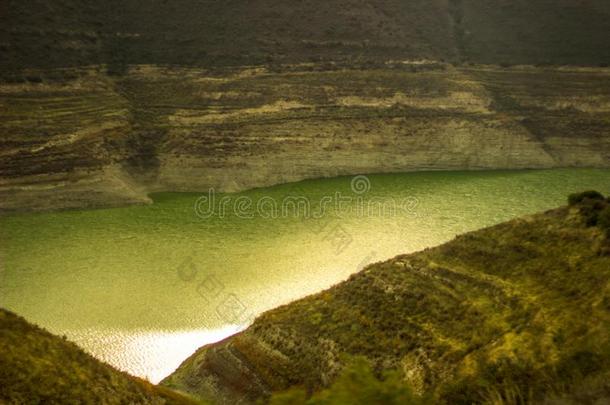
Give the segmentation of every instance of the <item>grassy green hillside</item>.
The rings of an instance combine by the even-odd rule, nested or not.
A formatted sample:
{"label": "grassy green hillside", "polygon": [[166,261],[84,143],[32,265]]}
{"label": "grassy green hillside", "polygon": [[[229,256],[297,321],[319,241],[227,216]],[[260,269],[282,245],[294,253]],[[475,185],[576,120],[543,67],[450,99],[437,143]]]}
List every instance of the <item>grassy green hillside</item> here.
{"label": "grassy green hillside", "polygon": [[358,63],[392,59],[424,58],[493,63],[510,63],[597,64],[610,62],[608,42],[610,7],[605,0],[570,1],[536,0],[366,0],[318,1],[240,0],[225,2],[210,0],[109,0],[102,3],[91,0],[29,1],[3,0],[0,5],[0,63],[4,70],[32,67],[42,68],[109,63],[119,72],[123,63],[134,63],[215,66],[305,62],[315,60],[341,60]]}
{"label": "grassy green hillside", "polygon": [[132,377],[94,359],[72,343],[51,334],[26,322],[23,318],[0,308],[0,403],[15,404],[69,403],[100,404],[193,404],[199,403],[165,388],[155,386],[145,381]]}
{"label": "grassy green hillside", "polygon": [[[396,372],[415,393],[428,395],[436,403],[458,404],[543,402],[554,403],[605,403],[610,395],[610,203],[593,194],[584,199],[571,198],[571,206],[516,220],[461,236],[442,246],[373,265],[329,290],[266,313],[244,332],[217,344],[204,347],[184,363],[164,384],[223,402],[250,401],[293,387],[302,387],[308,392],[315,392],[331,385],[354,356],[364,359],[378,378],[388,371]],[[348,374],[334,390],[345,390],[346,385],[369,387],[374,396],[388,388],[370,381],[365,372]],[[294,404],[301,394],[297,392],[290,395]],[[339,395],[332,391],[320,395]]]}

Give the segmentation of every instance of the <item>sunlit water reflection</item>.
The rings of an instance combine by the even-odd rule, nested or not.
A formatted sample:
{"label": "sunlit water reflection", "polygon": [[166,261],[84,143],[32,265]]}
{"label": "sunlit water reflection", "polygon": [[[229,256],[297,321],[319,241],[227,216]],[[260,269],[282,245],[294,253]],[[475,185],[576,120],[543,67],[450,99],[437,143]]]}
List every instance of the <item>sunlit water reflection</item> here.
{"label": "sunlit water reflection", "polygon": [[[201,194],[166,194],[155,196],[155,204],[143,207],[14,215],[0,218],[0,306],[10,309],[57,334],[64,335],[97,357],[131,373],[158,382],[200,346],[223,339],[244,327],[261,312],[331,286],[370,263],[442,243],[461,233],[497,223],[518,216],[563,205],[568,192],[593,188],[610,193],[610,170],[553,170],[552,171],[419,173],[368,176],[369,188],[353,190],[352,177],[310,181],[249,191],[232,196],[232,208],[237,197],[246,197],[255,203],[266,196],[281,204],[285,196],[306,196],[316,212],[324,198],[338,194],[353,199],[342,209],[328,208],[322,218],[306,219],[292,215],[277,219],[258,214],[249,219],[228,209],[224,217],[197,215],[194,206]],[[364,214],[356,209],[358,201],[407,201],[406,208],[392,215]]]}
{"label": "sunlit water reflection", "polygon": [[93,329],[73,332],[82,346],[93,348],[104,345],[112,350],[95,351],[98,358],[108,363],[117,365],[134,375],[140,376],[157,383],[177,368],[183,360],[189,356],[205,343],[215,343],[241,331],[243,327],[236,325],[229,325],[225,327],[213,330],[205,329],[186,331],[159,331],[143,332],[106,329],[108,330]]}

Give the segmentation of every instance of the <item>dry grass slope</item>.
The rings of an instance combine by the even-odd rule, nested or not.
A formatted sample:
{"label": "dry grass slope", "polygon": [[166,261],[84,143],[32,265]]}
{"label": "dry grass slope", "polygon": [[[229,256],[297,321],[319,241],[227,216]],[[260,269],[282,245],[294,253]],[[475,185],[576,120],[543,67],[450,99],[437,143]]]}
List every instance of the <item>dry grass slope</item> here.
{"label": "dry grass slope", "polygon": [[10,312],[0,309],[0,403],[13,404],[63,403],[104,404],[168,404],[184,405],[201,403],[163,387],[159,387],[121,372],[93,358],[72,343],[28,323],[22,318]]}
{"label": "dry grass slope", "polygon": [[[451,404],[541,402],[561,398],[569,403],[591,403],[610,399],[610,242],[604,228],[610,208],[608,201],[587,199],[580,203],[463,235],[442,246],[373,265],[329,290],[266,313],[244,332],[219,344],[203,347],[163,383],[200,395],[216,397],[223,403],[234,401],[250,402],[291,387],[304,387],[309,393],[328,387],[346,365],[345,356],[363,356],[378,376],[385,371],[396,370],[416,392],[428,394],[438,403]],[[593,210],[597,226],[587,219]]]}

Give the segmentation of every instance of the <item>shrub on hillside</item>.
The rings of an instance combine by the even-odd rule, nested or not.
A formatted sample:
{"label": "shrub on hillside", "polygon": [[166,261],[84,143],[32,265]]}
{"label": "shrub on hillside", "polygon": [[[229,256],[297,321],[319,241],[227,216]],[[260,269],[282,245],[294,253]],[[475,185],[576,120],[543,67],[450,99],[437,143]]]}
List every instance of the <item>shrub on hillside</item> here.
{"label": "shrub on hillside", "polygon": [[578,211],[584,220],[586,226],[589,227],[597,226],[599,220],[600,208],[595,205],[591,204],[586,204],[579,208],[581,209]]}
{"label": "shrub on hillside", "polygon": [[586,200],[597,200],[604,201],[604,196],[600,193],[596,191],[591,190],[583,192],[571,194],[568,198],[568,202],[571,207],[582,202]]}
{"label": "shrub on hillside", "polygon": [[607,203],[603,195],[596,191],[587,191],[579,193],[571,194],[568,198],[568,202],[570,206],[579,206],[579,211],[585,222],[586,226],[590,227],[598,225],[600,212],[606,208]]}

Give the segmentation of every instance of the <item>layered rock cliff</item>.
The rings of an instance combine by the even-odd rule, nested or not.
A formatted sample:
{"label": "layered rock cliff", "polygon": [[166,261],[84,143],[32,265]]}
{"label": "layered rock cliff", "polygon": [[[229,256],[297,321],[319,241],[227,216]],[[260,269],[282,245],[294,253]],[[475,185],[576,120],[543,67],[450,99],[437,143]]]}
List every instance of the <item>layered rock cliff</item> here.
{"label": "layered rock cliff", "polygon": [[576,205],[522,218],[461,236],[442,246],[369,266],[333,288],[263,314],[245,331],[221,342],[203,347],[187,360],[162,384],[222,403],[251,403],[291,387],[303,388],[312,393],[330,385],[352,356],[362,356],[378,374],[394,369],[416,391],[431,396],[431,403],[465,404],[482,403],[606,403],[610,397],[610,218],[610,202],[595,194],[595,199],[573,200]]}
{"label": "layered rock cliff", "polygon": [[356,68],[338,64],[306,64],[213,70],[135,65],[121,77],[108,76],[101,68],[27,70],[28,83],[0,84],[0,209],[36,209],[118,205],[147,202],[148,191],[198,191],[213,187],[219,191],[233,191],[302,179],[368,172],[386,172],[415,170],[580,167],[608,167],[610,163],[610,69],[461,66],[424,62],[391,62]]}
{"label": "layered rock cliff", "polygon": [[[0,0],[0,209],[36,209],[118,205],[148,202],[147,191],[198,190],[210,187],[228,191],[314,177],[370,172],[434,169],[506,168],[608,165],[608,101],[610,50],[610,3],[604,0],[340,0],[287,2],[274,0],[243,0],[220,2],[213,0],[107,0],[20,1]],[[476,64],[503,65],[526,64],[540,68],[499,69]],[[584,68],[543,68],[567,64]]]}
{"label": "layered rock cliff", "polygon": [[131,132],[132,120],[129,102],[118,93],[115,84],[105,76],[84,69],[70,72],[75,78],[69,81],[56,81],[48,80],[44,83],[8,84],[0,85],[0,134],[0,196],[2,209],[40,209],[81,207],[133,203],[147,201],[146,197],[124,172],[119,163],[126,155],[124,141]]}

